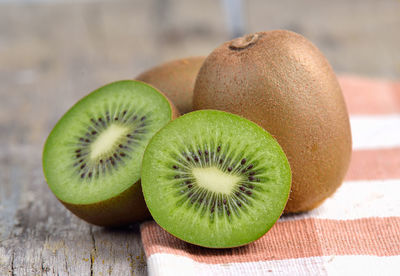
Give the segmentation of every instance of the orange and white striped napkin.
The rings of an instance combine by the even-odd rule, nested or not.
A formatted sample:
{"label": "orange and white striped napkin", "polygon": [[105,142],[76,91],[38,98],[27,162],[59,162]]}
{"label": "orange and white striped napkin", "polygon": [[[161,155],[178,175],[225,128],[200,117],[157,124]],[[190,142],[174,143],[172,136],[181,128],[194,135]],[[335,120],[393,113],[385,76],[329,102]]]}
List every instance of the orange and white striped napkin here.
{"label": "orange and white striped napkin", "polygon": [[351,164],[344,183],[332,197],[328,199],[318,208],[307,213],[283,216],[265,236],[253,243],[239,248],[219,250],[202,248],[180,241],[159,227],[154,221],[143,223],[140,228],[147,261],[149,275],[340,275],[400,275],[400,83],[344,76],[340,80],[350,115],[353,138],[353,154]]}

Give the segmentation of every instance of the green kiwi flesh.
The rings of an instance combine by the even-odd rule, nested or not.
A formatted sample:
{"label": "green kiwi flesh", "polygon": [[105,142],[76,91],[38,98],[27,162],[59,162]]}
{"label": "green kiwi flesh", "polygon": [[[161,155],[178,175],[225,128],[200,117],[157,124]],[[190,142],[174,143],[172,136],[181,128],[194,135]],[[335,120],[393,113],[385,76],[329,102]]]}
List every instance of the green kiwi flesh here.
{"label": "green kiwi flesh", "polygon": [[313,209],[334,193],[341,184],[348,168],[352,150],[351,132],[348,114],[340,86],[335,74],[326,58],[312,43],[302,36],[293,32],[282,30],[276,30],[247,35],[225,43],[213,51],[205,60],[196,79],[193,102],[194,109],[216,109],[240,115],[258,124],[274,136],[285,151],[291,166],[293,179],[290,197],[285,209],[286,213],[302,212]]}
{"label": "green kiwi flesh", "polygon": [[136,79],[145,82],[154,86],[167,96],[174,104],[182,114],[184,114],[193,111],[192,102],[194,85],[199,70],[205,58],[206,57],[188,57],[167,62],[152,68],[142,73],[134,79]]}
{"label": "green kiwi flesh", "polygon": [[287,202],[291,184],[291,172],[286,156],[274,138],[255,123],[233,114],[212,110],[203,110],[186,114],[168,124],[153,137],[147,147],[143,158],[142,171],[142,187],[145,200],[151,214],[156,222],[169,233],[187,242],[209,248],[230,248],[247,244],[263,236],[279,218]]}
{"label": "green kiwi flesh", "polygon": [[49,187],[58,199],[72,212],[83,219],[94,224],[106,226],[114,226],[128,224],[145,218],[149,216],[143,199],[139,180],[142,159],[145,148],[152,136],[175,116],[175,110],[164,96],[154,88],[142,82],[126,80],[112,83],[102,87],[91,93],[79,101],[60,119],[51,132],[45,144],[43,154],[43,164],[44,174]]}

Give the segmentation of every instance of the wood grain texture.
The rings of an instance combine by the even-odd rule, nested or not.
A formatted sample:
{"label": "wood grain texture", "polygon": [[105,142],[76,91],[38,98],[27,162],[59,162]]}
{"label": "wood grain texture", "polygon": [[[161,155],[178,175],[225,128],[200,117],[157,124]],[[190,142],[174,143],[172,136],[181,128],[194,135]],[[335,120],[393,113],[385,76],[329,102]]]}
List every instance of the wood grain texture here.
{"label": "wood grain texture", "polygon": [[42,174],[40,160],[40,149],[32,147],[12,147],[1,150],[0,160],[2,169],[1,202],[2,211],[0,218],[1,231],[0,250],[0,275],[144,275],[146,271],[146,265],[143,249],[141,245],[139,229],[137,225],[121,229],[106,229],[90,225],[69,213],[56,199],[47,187]]}

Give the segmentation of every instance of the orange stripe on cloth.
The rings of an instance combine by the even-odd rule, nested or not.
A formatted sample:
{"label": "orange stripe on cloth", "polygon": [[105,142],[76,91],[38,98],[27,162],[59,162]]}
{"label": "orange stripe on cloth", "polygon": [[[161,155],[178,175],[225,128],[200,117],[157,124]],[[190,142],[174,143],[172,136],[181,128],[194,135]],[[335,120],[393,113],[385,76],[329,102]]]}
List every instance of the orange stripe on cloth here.
{"label": "orange stripe on cloth", "polygon": [[146,222],[141,225],[141,231],[144,248],[147,256],[157,253],[166,253],[189,257],[198,262],[217,264],[240,262],[253,262],[271,260],[278,260],[319,256],[342,255],[365,255],[388,256],[400,255],[400,217],[390,217],[388,218],[367,218],[352,220],[309,219],[285,221],[278,221],[269,232],[257,241],[242,247],[230,249],[209,249],[196,246],[181,241],[165,231],[154,222]]}
{"label": "orange stripe on cloth", "polygon": [[395,82],[380,80],[373,80],[359,77],[341,76],[339,80],[350,115],[351,114],[387,114],[400,113],[400,82]]}
{"label": "orange stripe on cloth", "polygon": [[400,148],[393,148],[389,149],[360,150],[353,151],[352,156],[351,162],[345,180],[360,180],[391,179],[400,178]]}

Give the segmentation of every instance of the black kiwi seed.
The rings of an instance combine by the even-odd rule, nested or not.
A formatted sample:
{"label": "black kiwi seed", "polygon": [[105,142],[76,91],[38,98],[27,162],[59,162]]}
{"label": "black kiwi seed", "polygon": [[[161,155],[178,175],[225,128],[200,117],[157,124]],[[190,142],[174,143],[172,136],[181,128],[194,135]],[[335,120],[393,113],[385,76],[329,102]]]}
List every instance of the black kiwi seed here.
{"label": "black kiwi seed", "polygon": [[241,164],[244,165],[246,162],[246,158],[244,158],[241,160]]}
{"label": "black kiwi seed", "polygon": [[228,167],[227,169],[230,173],[232,171],[232,167]]}
{"label": "black kiwi seed", "polygon": [[249,176],[248,179],[248,180],[253,181],[255,178],[253,176]]}
{"label": "black kiwi seed", "polygon": [[251,164],[247,167],[247,170],[249,170],[253,168],[254,166],[255,165]]}
{"label": "black kiwi seed", "polygon": [[174,165],[173,164],[173,169],[178,169],[178,166]]}

